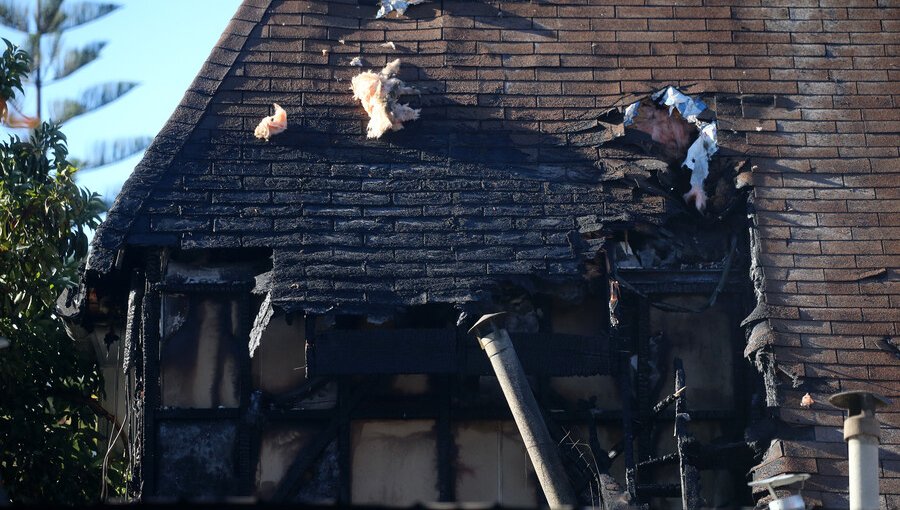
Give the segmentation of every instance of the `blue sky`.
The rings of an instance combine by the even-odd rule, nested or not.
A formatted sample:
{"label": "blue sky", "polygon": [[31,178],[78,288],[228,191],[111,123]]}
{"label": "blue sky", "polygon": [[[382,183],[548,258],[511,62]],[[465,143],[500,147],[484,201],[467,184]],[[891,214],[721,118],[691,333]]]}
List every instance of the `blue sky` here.
{"label": "blue sky", "polygon": [[[69,32],[64,42],[74,46],[97,40],[109,41],[100,58],[69,77],[45,89],[49,99],[77,96],[86,87],[108,81],[137,81],[141,85],[119,100],[88,115],[71,120],[64,127],[73,157],[90,154],[95,141],[133,136],[155,136],[172,113],[239,5],[241,0],[112,0],[122,5],[121,9],[99,20]],[[139,161],[139,154],[118,163],[82,172],[79,178],[79,184],[106,196],[110,201]],[[18,44],[22,38],[11,31],[0,30],[0,34]]]}

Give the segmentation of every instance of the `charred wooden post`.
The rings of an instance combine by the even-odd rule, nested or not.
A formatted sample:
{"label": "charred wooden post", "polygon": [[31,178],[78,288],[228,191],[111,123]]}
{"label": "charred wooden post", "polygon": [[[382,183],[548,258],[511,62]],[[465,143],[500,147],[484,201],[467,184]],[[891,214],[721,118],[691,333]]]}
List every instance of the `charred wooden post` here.
{"label": "charred wooden post", "polygon": [[489,314],[481,317],[469,331],[475,333],[483,350],[485,350],[504,394],[522,438],[538,479],[548,503],[551,508],[574,506],[577,502],[569,482],[556,445],[550,435],[507,331],[497,326],[496,319],[502,314]]}
{"label": "charred wooden post", "polygon": [[699,484],[700,478],[698,468],[691,463],[689,450],[694,440],[688,429],[688,424],[690,420],[687,410],[686,398],[683,391],[685,387],[685,375],[682,360],[676,357],[674,364],[675,370],[675,395],[678,395],[675,401],[676,405],[675,431],[679,461],[682,503],[685,510],[692,510],[701,507],[701,501]]}

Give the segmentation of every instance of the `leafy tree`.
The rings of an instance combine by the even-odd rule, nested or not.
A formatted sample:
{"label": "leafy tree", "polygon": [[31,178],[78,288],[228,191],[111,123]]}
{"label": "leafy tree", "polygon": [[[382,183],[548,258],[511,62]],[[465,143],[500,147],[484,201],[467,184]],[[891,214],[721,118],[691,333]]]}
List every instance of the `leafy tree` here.
{"label": "leafy tree", "polygon": [[[98,365],[80,355],[54,311],[56,297],[74,281],[76,263],[86,256],[88,246],[86,230],[97,226],[103,205],[98,196],[77,187],[73,179],[76,169],[67,160],[66,140],[56,124],[43,123],[34,129],[26,141],[14,135],[0,145],[0,335],[8,345],[0,350],[0,475],[13,501],[75,504],[95,501],[100,492],[104,441],[98,430],[99,397],[104,389]],[[22,80],[29,66],[29,57],[6,41],[7,48],[0,59],[0,97],[4,104],[22,90]]]}
{"label": "leafy tree", "polygon": [[[63,0],[32,0],[24,3],[20,0],[0,0],[0,24],[24,34],[26,38],[25,50],[33,56],[31,72],[34,78],[32,83],[37,101],[35,120],[44,119],[43,110],[45,87],[72,75],[100,57],[106,41],[95,41],[78,48],[66,48],[62,41],[65,32],[110,14],[119,8],[118,4],[87,2],[67,2]],[[108,82],[91,87],[81,93],[80,97],[57,100],[51,104],[50,119],[62,123],[79,116],[89,113],[122,97],[138,85],[134,82]],[[123,138],[96,145],[95,154],[81,162],[80,166],[85,168],[104,165],[123,159],[144,149],[149,143],[150,137]]]}

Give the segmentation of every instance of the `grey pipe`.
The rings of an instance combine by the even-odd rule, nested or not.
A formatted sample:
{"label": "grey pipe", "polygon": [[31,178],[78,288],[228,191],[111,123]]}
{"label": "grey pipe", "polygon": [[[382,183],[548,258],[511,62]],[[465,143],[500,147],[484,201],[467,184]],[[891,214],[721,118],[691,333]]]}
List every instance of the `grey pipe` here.
{"label": "grey pipe", "polygon": [[[495,321],[501,314],[484,315],[469,331],[474,331],[492,366],[511,411],[545,496],[551,509],[577,505],[577,501],[564,469],[556,443],[552,440],[528,381],[507,331],[498,327]],[[486,328],[492,331],[485,333]]]}
{"label": "grey pipe", "polygon": [[858,391],[848,391],[831,396],[829,400],[832,405],[848,410],[848,416],[844,423],[844,438],[848,445],[850,510],[876,510],[880,509],[879,494],[879,471],[878,448],[880,437],[879,423],[875,417],[875,410],[889,403],[885,398],[873,393]]}

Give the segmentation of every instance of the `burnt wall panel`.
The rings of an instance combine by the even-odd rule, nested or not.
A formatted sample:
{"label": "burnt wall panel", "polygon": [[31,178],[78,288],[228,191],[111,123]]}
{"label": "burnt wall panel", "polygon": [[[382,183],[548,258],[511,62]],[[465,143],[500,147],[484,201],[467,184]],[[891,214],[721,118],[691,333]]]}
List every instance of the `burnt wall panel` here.
{"label": "burnt wall panel", "polygon": [[386,504],[392,506],[409,506],[413,504],[438,501],[437,458],[437,442],[434,422],[427,420],[412,420],[408,421],[355,421],[352,425],[352,504]]}
{"label": "burnt wall panel", "polygon": [[220,422],[163,422],[159,424],[157,443],[158,453],[157,476],[157,495],[168,498],[179,498],[220,500],[224,497],[237,494],[238,483],[236,446],[237,428],[236,423]]}
{"label": "burnt wall panel", "polygon": [[[262,433],[258,464],[256,470],[256,496],[265,501],[270,501],[295,458],[303,449],[309,447],[315,435],[321,432],[322,428],[316,426],[280,423],[269,426]],[[338,471],[335,445],[332,444],[323,451],[310,469],[302,475],[302,487],[291,500],[297,502],[316,504],[334,504],[337,497]]]}
{"label": "burnt wall panel", "polygon": [[297,319],[290,323],[283,317],[275,317],[270,322],[263,333],[260,344],[251,361],[253,385],[255,389],[259,389],[268,394],[278,396],[295,389],[306,381],[306,365],[305,320]]}
{"label": "burnt wall panel", "polygon": [[[684,360],[685,372],[692,375],[687,392],[694,406],[706,409],[732,410],[735,406],[735,361],[736,344],[733,334],[736,317],[730,316],[727,304],[720,303],[698,314],[690,313],[668,312],[650,307],[649,325],[651,334],[661,332],[662,336],[651,340],[649,361],[653,369],[653,386],[660,386],[653,399],[657,402],[672,392],[669,382],[673,360],[676,356]],[[707,302],[706,296],[679,296],[663,298],[662,302],[692,308],[699,308]],[[658,384],[660,377],[664,379],[664,384]]]}
{"label": "burnt wall panel", "polygon": [[481,422],[460,422],[453,425],[454,440],[457,449],[456,490],[457,501],[461,503],[475,503],[498,504],[505,507],[516,508],[530,508],[538,505],[536,479],[525,448],[515,424],[510,421],[485,421]]}
{"label": "burnt wall panel", "polygon": [[238,342],[247,340],[240,338],[242,327],[239,301],[228,297],[205,294],[165,294],[163,298],[162,333],[160,359],[161,402],[163,407],[200,408],[237,407],[240,399],[239,357],[240,353]]}

